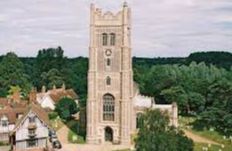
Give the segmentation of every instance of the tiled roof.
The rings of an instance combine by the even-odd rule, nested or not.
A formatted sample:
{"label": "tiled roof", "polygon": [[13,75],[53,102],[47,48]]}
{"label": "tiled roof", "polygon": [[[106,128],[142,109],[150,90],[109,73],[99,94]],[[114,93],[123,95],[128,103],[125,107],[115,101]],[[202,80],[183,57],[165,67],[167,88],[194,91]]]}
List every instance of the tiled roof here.
{"label": "tiled roof", "polygon": [[17,119],[20,114],[24,114],[24,113],[26,110],[26,108],[28,101],[21,100],[20,102],[15,102],[12,100],[8,98],[0,98],[0,107],[1,105],[0,114],[0,118],[4,116],[6,116],[8,119],[10,124],[12,124],[16,123]]}
{"label": "tiled roof", "polygon": [[16,123],[17,119],[19,114],[22,114],[23,115],[26,110],[26,108],[13,108],[9,106],[8,106],[5,108],[0,110],[0,117],[5,116],[8,118],[10,124],[12,124]]}
{"label": "tiled roof", "polygon": [[74,91],[73,89],[69,89],[65,90],[61,89],[63,90],[59,89],[55,89],[57,90],[49,90],[48,93],[50,97],[51,97],[54,102],[57,102],[64,97],[72,98],[73,99],[77,99],[78,97],[78,96]]}
{"label": "tiled roof", "polygon": [[20,102],[16,102],[11,99],[7,98],[0,98],[0,105],[3,109],[4,108],[8,106],[15,108],[20,107],[25,107],[27,105],[28,101],[26,100],[20,100]]}
{"label": "tiled roof", "polygon": [[31,103],[28,107],[23,116],[20,120],[17,121],[16,125],[14,130],[16,130],[22,121],[24,121],[25,117],[27,117],[28,113],[31,111],[37,115],[40,120],[44,122],[47,126],[50,126],[48,115],[44,110],[43,108],[38,105],[34,103]]}
{"label": "tiled roof", "polygon": [[0,98],[0,105],[2,106],[6,106],[10,103],[7,101],[10,101],[6,98]]}

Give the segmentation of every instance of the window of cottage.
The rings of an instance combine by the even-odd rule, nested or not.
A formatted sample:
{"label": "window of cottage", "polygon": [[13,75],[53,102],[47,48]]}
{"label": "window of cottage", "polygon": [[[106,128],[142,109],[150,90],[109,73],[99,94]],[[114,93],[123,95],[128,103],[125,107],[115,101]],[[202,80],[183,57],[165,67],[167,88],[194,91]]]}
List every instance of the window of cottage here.
{"label": "window of cottage", "polygon": [[35,147],[37,146],[38,142],[38,140],[36,139],[29,139],[31,140],[27,140],[27,146],[28,148]]}
{"label": "window of cottage", "polygon": [[106,121],[114,121],[114,116],[115,106],[115,102],[114,98],[111,94],[107,94],[103,96],[103,120]]}
{"label": "window of cottage", "polygon": [[29,116],[29,123],[35,123],[35,116],[31,116],[30,118]]}
{"label": "window of cottage", "polygon": [[8,121],[7,120],[3,120],[1,121],[2,127],[7,127],[8,125]]}
{"label": "window of cottage", "polygon": [[30,136],[35,135],[36,131],[35,133],[35,129],[28,129],[28,133]]}
{"label": "window of cottage", "polygon": [[1,126],[3,127],[7,127],[8,125],[8,118],[4,115],[1,119]]}

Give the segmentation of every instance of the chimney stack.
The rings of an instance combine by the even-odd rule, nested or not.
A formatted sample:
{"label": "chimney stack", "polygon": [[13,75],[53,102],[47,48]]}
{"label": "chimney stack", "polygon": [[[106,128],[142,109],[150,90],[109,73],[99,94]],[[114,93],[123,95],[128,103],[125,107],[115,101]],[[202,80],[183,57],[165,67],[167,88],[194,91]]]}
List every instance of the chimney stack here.
{"label": "chimney stack", "polygon": [[63,83],[62,86],[62,90],[65,91],[66,89],[65,83]]}
{"label": "chimney stack", "polygon": [[12,99],[14,103],[15,102],[19,103],[21,99],[20,96],[21,98],[20,94],[21,95],[19,91],[17,90],[15,90],[12,95]]}
{"label": "chimney stack", "polygon": [[56,85],[53,85],[53,90],[56,90]]}
{"label": "chimney stack", "polygon": [[46,93],[46,86],[43,85],[42,88],[41,92],[44,93]]}
{"label": "chimney stack", "polygon": [[37,96],[36,98],[37,92],[35,88],[36,87],[33,87],[30,92],[29,97],[29,103],[36,102]]}

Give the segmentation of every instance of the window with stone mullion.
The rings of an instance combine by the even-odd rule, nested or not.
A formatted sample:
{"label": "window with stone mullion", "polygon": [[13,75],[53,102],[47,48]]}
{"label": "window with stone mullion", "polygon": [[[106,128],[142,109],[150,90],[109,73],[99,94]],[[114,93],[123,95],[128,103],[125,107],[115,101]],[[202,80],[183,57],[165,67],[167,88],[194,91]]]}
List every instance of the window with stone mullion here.
{"label": "window with stone mullion", "polygon": [[103,99],[103,120],[106,121],[114,121],[114,111],[115,105],[113,96],[112,96],[108,94],[104,96]]}

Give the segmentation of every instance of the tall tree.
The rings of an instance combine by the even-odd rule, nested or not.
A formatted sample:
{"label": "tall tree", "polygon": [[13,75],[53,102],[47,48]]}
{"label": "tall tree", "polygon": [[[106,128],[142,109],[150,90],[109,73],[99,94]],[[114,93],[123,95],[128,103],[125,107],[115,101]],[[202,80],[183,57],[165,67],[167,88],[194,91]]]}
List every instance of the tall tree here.
{"label": "tall tree", "polygon": [[54,106],[56,106],[55,110],[59,115],[61,118],[66,120],[71,118],[73,114],[77,113],[78,111],[79,110],[75,101],[69,98],[65,98],[67,97],[63,98]]}
{"label": "tall tree", "polygon": [[38,87],[42,87],[42,83],[40,82],[44,76],[44,73],[49,73],[50,70],[56,69],[61,75],[61,77],[64,77],[65,72],[64,72],[67,67],[67,59],[63,54],[64,52],[62,48],[60,47],[56,48],[50,48],[41,50],[40,49],[36,58],[35,64],[35,68],[37,69],[34,73],[33,78],[34,76],[33,81],[34,85]]}
{"label": "tall tree", "polygon": [[162,112],[162,113],[158,110],[148,110],[145,114],[141,116],[142,123],[143,123],[140,128],[138,134],[138,136],[135,141],[136,143],[136,150],[139,151],[193,151],[193,141],[189,139],[185,136],[184,137],[183,132],[173,127],[169,127],[169,118],[167,114],[167,113]]}
{"label": "tall tree", "polygon": [[17,55],[12,52],[8,53],[3,57],[3,58],[0,64],[0,95],[2,96],[6,96],[8,91],[9,90],[11,86],[18,86],[23,90],[21,91],[25,93],[23,94],[27,94],[29,91],[31,87],[31,84],[28,79],[29,79],[29,76],[25,74],[25,71],[23,63],[21,62],[17,56]]}
{"label": "tall tree", "polygon": [[54,85],[55,86],[61,87],[64,82],[63,76],[62,75],[59,71],[59,70],[52,68],[54,69],[51,69],[47,72],[43,72],[41,75],[41,81],[42,79],[41,83],[51,89]]}

